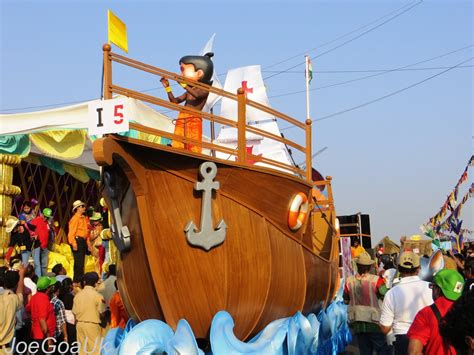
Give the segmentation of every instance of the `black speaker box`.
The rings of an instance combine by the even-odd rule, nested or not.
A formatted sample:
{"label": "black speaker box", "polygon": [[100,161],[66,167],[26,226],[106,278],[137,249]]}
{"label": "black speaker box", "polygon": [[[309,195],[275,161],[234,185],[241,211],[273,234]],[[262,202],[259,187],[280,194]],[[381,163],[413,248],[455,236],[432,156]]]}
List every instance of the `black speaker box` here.
{"label": "black speaker box", "polygon": [[360,227],[359,224],[359,214],[352,215],[338,216],[340,227],[340,232],[342,235],[346,234],[352,234],[351,239],[351,245],[355,239],[359,239],[359,234],[364,234],[369,236],[361,236],[359,241],[365,249],[371,249],[372,247],[370,233],[370,219],[368,214],[360,214]]}

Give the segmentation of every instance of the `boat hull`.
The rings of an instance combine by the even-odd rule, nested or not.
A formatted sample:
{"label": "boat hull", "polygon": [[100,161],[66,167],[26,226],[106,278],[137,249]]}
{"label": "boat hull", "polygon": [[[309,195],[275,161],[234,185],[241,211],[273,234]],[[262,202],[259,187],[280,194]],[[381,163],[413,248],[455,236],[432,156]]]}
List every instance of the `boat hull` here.
{"label": "boat hull", "polygon": [[185,227],[191,220],[200,229],[203,194],[193,188],[200,179],[199,168],[203,162],[213,160],[189,153],[178,154],[165,147],[158,149],[120,141],[113,138],[106,138],[94,142],[94,155],[97,162],[120,180],[120,209],[123,222],[131,232],[131,247],[129,251],[121,253],[119,269],[119,286],[128,312],[140,320],[152,318],[162,319],[174,329],[181,318],[188,320],[197,338],[207,338],[213,315],[222,310],[229,312],[235,321],[234,333],[241,339],[245,339],[259,331],[272,320],[293,315],[296,311],[311,312],[332,299],[337,279],[337,244],[332,231],[321,236],[327,256],[315,251],[313,218],[309,218],[299,231],[292,232],[287,225],[288,209],[294,195],[300,192],[310,196],[312,186],[304,181],[284,174],[260,168],[250,168],[215,160],[217,174],[214,179],[221,185],[212,198],[212,219],[214,227],[222,218],[227,225],[226,236],[223,243],[207,251],[189,244],[186,238]]}

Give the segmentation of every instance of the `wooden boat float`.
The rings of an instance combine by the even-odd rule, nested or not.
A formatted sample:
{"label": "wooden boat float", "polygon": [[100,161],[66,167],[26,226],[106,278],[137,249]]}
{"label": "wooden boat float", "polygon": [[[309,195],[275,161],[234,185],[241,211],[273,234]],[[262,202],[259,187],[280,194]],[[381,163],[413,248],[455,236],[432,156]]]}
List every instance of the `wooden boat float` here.
{"label": "wooden boat float", "polygon": [[[338,282],[338,239],[330,178],[317,182],[311,181],[311,122],[302,123],[267,107],[246,99],[242,90],[236,95],[185,78],[113,53],[108,45],[104,45],[105,99],[111,99],[114,92],[167,108],[198,114],[205,119],[238,129],[239,139],[236,149],[198,141],[131,123],[130,128],[144,133],[202,146],[210,154],[202,154],[119,135],[109,135],[94,142],[93,149],[94,157],[103,170],[104,195],[112,212],[115,241],[121,251],[118,269],[118,285],[128,313],[139,320],[154,318],[163,320],[174,328],[182,317],[189,322],[197,338],[207,338],[213,315],[222,310],[228,311],[235,320],[235,336],[245,339],[256,333],[273,320],[293,315],[297,311],[308,313],[332,301]],[[201,87],[223,96],[234,98],[238,102],[239,116],[237,121],[173,104],[165,100],[117,86],[111,80],[112,62]],[[306,171],[246,152],[245,131],[275,139],[306,153]],[[305,130],[306,147],[248,125],[245,120],[246,105],[256,107]],[[309,201],[306,219],[302,210],[298,211],[302,226],[289,226],[289,210],[303,194]],[[236,161],[218,159],[213,156],[212,151],[223,151],[235,155]],[[317,186],[326,186],[328,198],[316,193]]]}

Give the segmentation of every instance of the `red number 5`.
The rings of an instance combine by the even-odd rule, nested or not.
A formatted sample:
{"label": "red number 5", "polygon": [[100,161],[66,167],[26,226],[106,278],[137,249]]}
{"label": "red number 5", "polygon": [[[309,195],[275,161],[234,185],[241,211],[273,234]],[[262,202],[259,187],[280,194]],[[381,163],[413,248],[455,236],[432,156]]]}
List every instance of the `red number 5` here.
{"label": "red number 5", "polygon": [[123,121],[123,117],[124,117],[123,113],[117,111],[120,110],[118,109],[123,110],[123,105],[115,105],[114,108],[114,117],[120,117],[120,119],[118,120],[114,120],[114,123],[117,124],[121,124]]}

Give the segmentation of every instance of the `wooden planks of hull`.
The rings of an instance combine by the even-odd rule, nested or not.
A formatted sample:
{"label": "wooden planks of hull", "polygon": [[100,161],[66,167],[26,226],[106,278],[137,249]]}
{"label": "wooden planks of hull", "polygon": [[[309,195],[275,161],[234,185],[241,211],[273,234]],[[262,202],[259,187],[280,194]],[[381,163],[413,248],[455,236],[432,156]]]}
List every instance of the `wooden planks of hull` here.
{"label": "wooden planks of hull", "polygon": [[149,318],[162,319],[174,328],[182,317],[189,322],[197,338],[207,338],[213,316],[220,310],[226,310],[233,316],[235,323],[234,333],[243,340],[257,332],[273,320],[292,315],[297,311],[310,312],[322,302],[327,302],[334,290],[336,263],[330,260],[336,254],[332,248],[327,258],[320,257],[302,241],[312,234],[312,223],[307,222],[298,232],[291,232],[287,224],[288,208],[294,195],[299,192],[310,193],[312,186],[301,180],[281,174],[215,161],[218,169],[215,179],[221,186],[212,199],[214,225],[223,218],[228,226],[225,242],[208,251],[191,246],[185,238],[184,227],[191,220],[199,227],[202,193],[194,191],[193,186],[199,180],[198,169],[203,160],[188,154],[178,154],[117,141],[112,138],[105,138],[94,142],[95,159],[103,166],[113,166],[123,172],[130,184],[121,200],[121,215],[132,234],[132,249],[121,256],[119,283],[128,311],[141,320]]}

